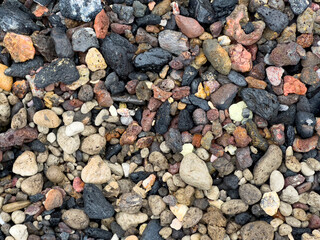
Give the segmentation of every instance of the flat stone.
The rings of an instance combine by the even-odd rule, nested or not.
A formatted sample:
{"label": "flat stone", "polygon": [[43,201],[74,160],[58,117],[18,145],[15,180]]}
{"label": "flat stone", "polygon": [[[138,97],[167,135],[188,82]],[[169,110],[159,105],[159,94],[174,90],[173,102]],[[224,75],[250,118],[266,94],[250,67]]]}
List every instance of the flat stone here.
{"label": "flat stone", "polygon": [[172,58],[171,54],[167,51],[161,48],[153,48],[149,50],[136,56],[135,60],[134,58],[134,63],[135,67],[140,69],[144,71],[155,71],[159,72],[165,64],[166,65]]}
{"label": "flat stone", "polygon": [[235,85],[231,83],[227,83],[229,84],[222,85],[218,90],[211,94],[211,100],[214,105],[215,106],[219,109],[223,110],[229,108],[229,107],[231,104],[238,91],[238,87]]}
{"label": "flat stone", "polygon": [[33,119],[34,123],[38,125],[38,126],[50,128],[56,128],[61,124],[61,120],[57,115],[56,113],[51,110],[47,109],[43,110],[41,110],[36,112],[33,117]]}
{"label": "flat stone", "polygon": [[[5,75],[13,77],[25,78],[26,75],[30,74],[31,71],[36,71],[39,67],[43,65],[44,62],[42,57],[40,56],[35,56],[34,59],[29,60],[25,62],[19,63],[13,63],[8,69],[7,66],[5,70],[4,71]],[[4,77],[3,75],[2,80]],[[2,65],[2,64],[0,65],[1,67]],[[1,85],[0,88],[2,88]]]}
{"label": "flat stone", "polygon": [[274,230],[272,226],[266,222],[264,221],[254,221],[256,222],[251,222],[245,225],[241,228],[241,236],[243,240],[273,240],[274,238]]}
{"label": "flat stone", "polygon": [[159,44],[161,48],[166,50],[174,54],[179,55],[183,52],[189,50],[189,44],[187,36],[180,32],[171,30],[164,30],[159,33],[158,38]]}
{"label": "flat stone", "polygon": [[27,200],[23,201],[19,201],[11,203],[6,204],[2,206],[2,210],[7,213],[9,213],[28,207],[31,203],[31,202]]}
{"label": "flat stone", "polygon": [[281,172],[277,170],[275,170],[271,173],[270,178],[270,189],[275,192],[279,192],[283,189],[285,182],[284,183],[284,178]]}
{"label": "flat stone", "polygon": [[196,154],[192,153],[185,155],[181,163],[179,171],[180,176],[184,182],[185,182],[190,185],[198,188],[202,190],[209,190],[211,187],[213,182],[208,169],[204,161],[199,158]]}
{"label": "flat stone", "polygon": [[103,161],[99,155],[96,155],[91,158],[88,163],[83,169],[81,173],[81,179],[86,183],[101,184],[105,183],[110,180],[111,176],[111,171],[107,163]]}

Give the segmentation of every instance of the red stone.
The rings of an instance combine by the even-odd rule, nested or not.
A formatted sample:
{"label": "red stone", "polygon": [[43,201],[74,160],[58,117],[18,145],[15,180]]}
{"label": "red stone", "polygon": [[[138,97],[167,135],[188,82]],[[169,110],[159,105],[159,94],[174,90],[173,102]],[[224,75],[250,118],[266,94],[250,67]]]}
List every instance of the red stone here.
{"label": "red stone", "polygon": [[192,145],[198,148],[202,145],[201,144],[202,134],[194,134],[192,141]]}
{"label": "red stone", "polygon": [[81,107],[83,104],[83,102],[78,99],[71,99],[73,100],[68,100],[64,102],[63,103],[62,105],[64,109],[68,111],[72,111],[77,108]]}
{"label": "red stone", "polygon": [[252,44],[254,45],[246,46],[246,48],[251,54],[251,60],[254,61],[256,60],[256,55],[258,51],[258,46],[256,44]]}
{"label": "red stone", "polygon": [[136,92],[136,86],[138,85],[139,81],[140,80],[130,80],[132,81],[128,81],[125,87],[127,90],[129,94],[135,94]]}
{"label": "red stone", "polygon": [[305,181],[305,177],[303,175],[299,174],[285,178],[285,187],[289,186],[290,185],[294,187],[296,187],[303,183]]}
{"label": "red stone", "polygon": [[186,86],[182,87],[177,87],[172,90],[172,96],[174,100],[179,100],[189,95],[190,93],[190,87]]}
{"label": "red stone", "polygon": [[313,42],[314,38],[313,39],[313,35],[312,33],[308,34],[309,33],[305,33],[301,34],[298,38],[297,36],[297,44],[298,44],[304,48],[307,48],[311,46]]}
{"label": "red stone", "polygon": [[273,140],[279,145],[281,145],[285,143],[285,139],[284,126],[283,124],[276,124],[278,125],[273,125],[270,129]]}
{"label": "red stone", "polygon": [[123,134],[120,139],[120,143],[121,145],[130,144],[130,145],[134,144],[135,140],[137,139],[137,135],[142,131],[142,127],[135,121],[133,121],[128,127],[127,129]]}
{"label": "red stone", "polygon": [[73,187],[77,193],[78,191],[79,193],[83,191],[85,185],[83,181],[82,181],[80,177],[75,177],[73,181]]}
{"label": "red stone", "polygon": [[309,223],[308,228],[312,229],[316,229],[320,228],[320,217],[316,215],[312,215],[310,219],[309,218]]}
{"label": "red stone", "polygon": [[236,146],[239,147],[243,148],[247,146],[251,141],[251,138],[249,137],[245,128],[238,126],[233,133],[234,138],[236,143]]}
{"label": "red stone", "polygon": [[210,31],[213,37],[213,38],[217,38],[220,34],[222,30],[223,26],[223,23],[221,21],[217,21],[210,25]]}
{"label": "red stone", "polygon": [[214,121],[219,118],[219,110],[215,109],[209,109],[211,110],[207,111],[207,117],[209,121]]}
{"label": "red stone", "polygon": [[303,83],[299,80],[291,76],[288,76],[288,75],[284,77],[284,88],[283,86],[284,91],[284,95],[286,96],[291,93],[297,94],[300,95],[305,95],[307,91],[307,89],[304,83]]}
{"label": "red stone", "polygon": [[33,140],[37,139],[38,135],[37,129],[31,128],[27,126],[23,128],[14,130],[10,129],[4,133],[0,133],[0,149],[15,146],[20,146],[24,143],[32,142]]}
{"label": "red stone", "polygon": [[142,118],[141,122],[142,130],[146,132],[150,131],[151,127],[152,127],[152,123],[156,114],[156,112],[152,112],[148,109],[146,109],[143,111]]}
{"label": "red stone", "polygon": [[155,111],[160,107],[162,103],[161,101],[156,99],[152,97],[149,99],[148,108],[150,111]]}
{"label": "red stone", "polygon": [[252,66],[251,53],[246,50],[241,44],[235,44],[237,45],[232,45],[229,49],[229,53],[231,61],[231,66],[233,70],[240,72],[247,72],[251,70]]}
{"label": "red stone", "polygon": [[96,100],[98,101],[99,106],[104,107],[110,107],[113,103],[113,99],[112,99],[110,94],[107,90],[105,86],[103,81],[99,81],[94,87],[94,92],[96,96]]}
{"label": "red stone", "polygon": [[308,152],[316,148],[318,141],[319,136],[316,135],[310,138],[305,139],[295,138],[293,145],[293,150],[297,152]]}
{"label": "red stone", "polygon": [[186,35],[189,38],[194,38],[198,37],[202,34],[204,33],[204,28],[200,25],[198,21],[192,18],[183,16],[181,15],[176,15],[175,18],[177,24],[182,33]]}
{"label": "red stone", "polygon": [[104,39],[106,36],[107,35],[110,22],[109,18],[106,13],[104,9],[102,9],[100,13],[97,14],[95,19],[94,22],[94,29],[96,33],[97,38],[102,39]]}
{"label": "red stone", "polygon": [[132,27],[129,25],[121,24],[117,23],[113,23],[110,25],[111,27],[112,32],[114,32],[118,34],[124,34],[125,32],[125,30],[130,30],[130,32]]}
{"label": "red stone", "polygon": [[171,97],[172,94],[173,93],[164,91],[158,87],[154,85],[152,85],[153,92],[154,94],[154,98],[159,100],[163,102],[164,102],[170,97]]}
{"label": "red stone", "polygon": [[55,189],[51,189],[46,195],[46,199],[44,203],[45,209],[47,210],[51,210],[55,208],[60,207],[63,203],[63,198],[62,194],[59,190]]}

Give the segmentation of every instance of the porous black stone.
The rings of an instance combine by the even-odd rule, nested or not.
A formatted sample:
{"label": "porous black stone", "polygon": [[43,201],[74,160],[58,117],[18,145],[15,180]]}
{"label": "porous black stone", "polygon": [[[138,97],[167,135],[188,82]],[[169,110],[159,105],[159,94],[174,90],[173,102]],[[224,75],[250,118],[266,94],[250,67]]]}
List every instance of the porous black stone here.
{"label": "porous black stone", "polygon": [[193,120],[189,112],[185,109],[183,109],[179,114],[178,124],[178,128],[181,132],[186,131],[187,131],[193,128],[194,125]]}
{"label": "porous black stone", "polygon": [[35,140],[30,143],[29,144],[30,147],[32,151],[41,152],[41,153],[46,151],[46,147],[45,146],[40,140],[37,139]]}
{"label": "porous black stone", "polygon": [[209,111],[210,109],[210,108],[207,101],[203,99],[199,98],[192,94],[193,95],[189,95],[189,97],[188,97],[191,103],[196,106],[201,108],[202,109],[206,111]]}
{"label": "porous black stone", "polygon": [[170,103],[167,101],[161,105],[157,111],[156,117],[155,120],[155,129],[156,133],[163,134],[167,132],[171,121],[170,110]]}
{"label": "porous black stone", "polygon": [[268,27],[273,31],[280,33],[287,27],[289,23],[289,20],[288,15],[278,10],[262,6],[257,9],[257,13],[261,16]]}
{"label": "porous black stone", "polygon": [[279,103],[277,99],[276,95],[270,93],[264,90],[251,88],[246,88],[241,91],[241,96],[242,98],[245,102],[250,110],[267,120],[269,120],[273,117],[277,116],[279,107]]}
{"label": "porous black stone", "polygon": [[116,72],[118,76],[125,78],[130,73],[133,71],[132,58],[134,55],[135,50],[136,52],[136,47],[130,43],[127,39],[115,33],[112,33],[104,39],[101,45],[100,49],[105,59],[107,64]]}
{"label": "porous black stone", "polygon": [[59,81],[64,83],[68,85],[79,79],[80,76],[78,71],[73,61],[67,58],[58,58],[50,63],[49,65],[43,68],[37,73],[34,81],[36,86],[39,88],[43,88],[53,83],[59,82]]}
{"label": "porous black stone", "polygon": [[303,13],[309,5],[310,4],[309,0],[289,0],[290,6],[292,11],[295,15],[299,15]]}
{"label": "porous black stone", "polygon": [[113,156],[117,154],[121,151],[122,147],[120,144],[116,144],[114,145],[110,145],[110,146],[106,148],[106,153],[105,157],[106,159],[110,159]]}
{"label": "porous black stone", "polygon": [[312,137],[314,131],[314,127],[316,123],[316,119],[314,115],[311,113],[302,111],[298,111],[300,112],[297,112],[295,121],[298,134],[303,138],[307,138]]}
{"label": "porous black stone", "polygon": [[244,212],[245,213],[241,213],[235,216],[235,222],[238,224],[242,226],[249,222],[252,216],[248,213]]}
{"label": "porous black stone", "polygon": [[103,239],[110,240],[112,238],[113,234],[110,232],[106,230],[99,228],[92,228],[88,227],[90,228],[85,229],[85,233],[90,237],[98,239]]}
{"label": "porous black stone", "polygon": [[135,183],[137,183],[142,180],[146,179],[151,173],[150,172],[146,172],[140,171],[138,172],[134,172],[129,175],[130,179]]}
{"label": "porous black stone", "polygon": [[88,217],[92,219],[103,219],[112,217],[114,214],[114,208],[106,199],[101,191],[96,185],[92,184],[86,184],[84,188],[83,194],[84,206],[84,210]]}
{"label": "porous black stone", "polygon": [[209,0],[190,0],[189,3],[189,11],[191,15],[192,16],[199,22],[201,23],[210,24],[214,22],[216,20],[214,16],[215,16],[214,10],[213,10]]}
{"label": "porous black stone", "polygon": [[215,18],[220,20],[224,20],[227,16],[229,16],[234,9],[236,5],[238,2],[238,0],[215,0],[214,2],[213,0],[212,6],[215,13]]}
{"label": "porous black stone", "polygon": [[10,67],[5,70],[5,75],[15,77],[25,78],[26,75],[31,74],[29,73],[33,70],[34,71],[36,70],[43,65],[44,62],[42,57],[38,56],[35,56],[35,58],[31,60],[29,60],[25,62],[20,63],[16,63],[14,62]]}

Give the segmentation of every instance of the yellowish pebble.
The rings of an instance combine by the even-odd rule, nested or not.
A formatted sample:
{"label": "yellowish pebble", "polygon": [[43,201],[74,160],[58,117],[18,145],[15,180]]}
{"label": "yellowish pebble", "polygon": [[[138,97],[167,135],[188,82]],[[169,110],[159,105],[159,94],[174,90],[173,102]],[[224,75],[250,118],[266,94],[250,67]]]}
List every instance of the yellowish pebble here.
{"label": "yellowish pebble", "polygon": [[13,78],[4,74],[4,72],[8,67],[6,65],[2,64],[0,64],[0,88],[6,91],[10,92],[12,87],[13,82]]}
{"label": "yellowish pebble", "polygon": [[105,69],[107,68],[107,64],[106,64],[105,60],[102,55],[97,48],[90,48],[85,58],[85,61],[88,67],[91,71],[95,71]]}
{"label": "yellowish pebble", "polygon": [[207,95],[201,82],[198,86],[198,92],[196,93],[195,94],[196,97],[203,99],[205,99]]}

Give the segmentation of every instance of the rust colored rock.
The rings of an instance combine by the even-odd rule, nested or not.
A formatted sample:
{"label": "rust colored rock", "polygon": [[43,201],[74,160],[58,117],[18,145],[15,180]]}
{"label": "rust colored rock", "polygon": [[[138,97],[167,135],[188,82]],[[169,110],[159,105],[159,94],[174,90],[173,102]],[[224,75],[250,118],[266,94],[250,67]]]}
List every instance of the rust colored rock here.
{"label": "rust colored rock", "polygon": [[146,109],[143,111],[142,118],[141,122],[142,130],[146,132],[150,131],[150,130],[152,126],[152,121],[153,121],[156,114],[156,112],[152,112],[148,109]]}
{"label": "rust colored rock", "polygon": [[130,80],[132,81],[128,81],[125,87],[127,90],[129,94],[135,94],[136,92],[136,86],[138,85],[139,81],[140,80]]}
{"label": "rust colored rock", "polygon": [[194,134],[193,138],[192,139],[192,145],[198,148],[201,146],[201,142],[202,136],[201,134]]}
{"label": "rust colored rock", "polygon": [[14,79],[10,76],[5,75],[5,71],[8,67],[6,65],[2,64],[0,64],[0,89],[2,89],[9,92],[11,91],[13,80]]}
{"label": "rust colored rock", "polygon": [[144,137],[139,139],[136,144],[136,147],[140,149],[145,148],[146,148],[150,147],[153,142],[154,138],[153,136],[147,136],[149,137]]}
{"label": "rust colored rock", "polygon": [[22,81],[18,81],[14,82],[13,86],[12,91],[17,97],[21,99],[25,96],[29,89],[29,85],[27,81],[25,80],[20,80]]}
{"label": "rust colored rock", "polygon": [[33,140],[37,139],[38,135],[38,133],[36,129],[28,127],[24,127],[24,128],[13,130],[14,129],[10,129],[4,133],[1,133],[0,136],[0,148],[6,148],[14,146],[20,146],[24,143],[32,142]]}
{"label": "rust colored rock", "polygon": [[45,13],[49,12],[49,9],[47,7],[39,5],[38,4],[33,12],[33,14],[37,17],[42,17]]}
{"label": "rust colored rock", "polygon": [[245,128],[238,126],[233,133],[234,138],[236,143],[236,146],[239,147],[243,148],[247,146],[251,141],[251,138],[249,137]]}
{"label": "rust colored rock", "polygon": [[234,147],[235,143],[235,138],[229,134],[228,133],[224,133],[222,136],[216,139],[216,143],[224,147],[227,147],[229,145],[233,145]]}
{"label": "rust colored rock", "polygon": [[120,139],[120,143],[121,145],[130,144],[134,144],[135,140],[137,139],[137,135],[142,131],[142,128],[137,122],[133,121],[128,127],[127,129],[123,134]]}
{"label": "rust colored rock", "polygon": [[110,22],[109,18],[104,9],[102,9],[101,12],[96,15],[94,22],[94,29],[96,33],[96,37],[100,39],[104,39],[106,36],[107,35]]}
{"label": "rust colored rock", "polygon": [[229,54],[231,61],[231,68],[236,71],[241,72],[247,72],[251,70],[252,68],[252,66],[251,53],[246,50],[241,44],[235,44],[237,45],[232,45],[229,49]]}
{"label": "rust colored rock", "polygon": [[172,90],[172,95],[173,99],[178,100],[179,100],[189,95],[190,93],[190,87],[186,86],[182,87],[177,87]]}
{"label": "rust colored rock", "polygon": [[316,135],[310,138],[304,139],[299,138],[295,138],[293,145],[293,150],[297,152],[308,152],[316,148],[318,141],[319,136]]}
{"label": "rust colored rock", "polygon": [[46,199],[44,203],[45,209],[47,210],[51,210],[53,209],[61,206],[63,202],[63,197],[61,192],[57,189],[51,189],[46,195]]}
{"label": "rust colored rock", "polygon": [[113,101],[110,94],[107,90],[105,86],[103,81],[99,81],[94,87],[94,91],[96,98],[96,99],[98,102],[99,106],[104,107],[110,107],[113,103]]}
{"label": "rust colored rock", "polygon": [[118,34],[124,34],[126,30],[130,30],[131,32],[132,27],[129,25],[121,24],[117,23],[113,23],[110,25],[112,32],[114,32]]}
{"label": "rust colored rock", "polygon": [[24,62],[28,60],[33,59],[35,54],[35,50],[31,37],[14,33],[10,32],[8,32],[5,36],[3,40],[4,44],[6,48],[9,52],[12,58],[15,62]]}
{"label": "rust colored rock", "polygon": [[265,23],[262,21],[251,22],[254,26],[254,31],[248,34],[245,33],[240,24],[240,23],[243,19],[248,21],[249,20],[246,6],[242,4],[238,5],[237,5],[233,12],[226,18],[226,23],[224,33],[228,36],[233,38],[239,43],[243,45],[247,46],[251,45],[255,43],[260,39],[265,28]]}
{"label": "rust colored rock", "polygon": [[164,102],[170,97],[171,97],[172,94],[173,93],[164,91],[158,87],[154,85],[152,85],[153,92],[154,94],[154,98],[163,102]]}
{"label": "rust colored rock", "polygon": [[307,89],[304,83],[303,83],[299,80],[291,76],[288,75],[284,77],[284,87],[283,85],[284,96],[286,96],[291,93],[301,95],[305,95],[307,91]]}
{"label": "rust colored rock", "polygon": [[298,44],[303,48],[307,48],[311,46],[313,42],[314,38],[313,39],[313,34],[304,33],[302,34],[298,37],[297,38],[297,42],[296,40],[297,44]]}
{"label": "rust colored rock", "polygon": [[161,101],[156,99],[152,97],[151,97],[148,104],[148,109],[151,111],[155,111],[160,107],[162,103]]}
{"label": "rust colored rock", "polygon": [[267,87],[267,83],[265,81],[253,78],[254,77],[248,76],[250,77],[246,77],[245,80],[247,81],[248,85],[250,88],[265,89]]}
{"label": "rust colored rock", "polygon": [[182,33],[186,35],[189,38],[194,38],[198,37],[204,32],[204,28],[200,25],[198,21],[192,18],[183,16],[181,15],[176,15],[175,18],[177,24]]}
{"label": "rust colored rock", "polygon": [[215,144],[212,144],[209,150],[211,154],[212,153],[215,157],[222,157],[224,154],[224,149],[223,147],[219,145],[214,143]]}

